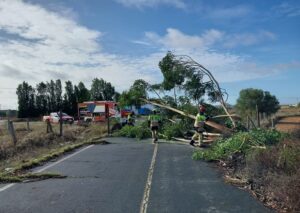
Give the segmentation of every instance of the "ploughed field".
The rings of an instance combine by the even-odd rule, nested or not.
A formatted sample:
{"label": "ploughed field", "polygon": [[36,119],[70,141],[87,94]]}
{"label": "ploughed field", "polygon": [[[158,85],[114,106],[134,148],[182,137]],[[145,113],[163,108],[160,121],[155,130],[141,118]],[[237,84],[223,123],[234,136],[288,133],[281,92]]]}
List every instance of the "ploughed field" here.
{"label": "ploughed field", "polygon": [[300,116],[288,116],[290,117],[285,117],[280,119],[275,126],[277,130],[285,132],[291,132],[295,131],[300,130]]}

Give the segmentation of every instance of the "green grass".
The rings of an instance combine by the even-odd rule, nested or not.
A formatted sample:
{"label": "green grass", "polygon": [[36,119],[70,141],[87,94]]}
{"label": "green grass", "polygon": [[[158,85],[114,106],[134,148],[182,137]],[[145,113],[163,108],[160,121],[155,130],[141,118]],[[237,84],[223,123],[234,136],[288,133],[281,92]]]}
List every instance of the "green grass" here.
{"label": "green grass", "polygon": [[218,160],[222,160],[227,158],[237,152],[244,153],[252,149],[260,148],[264,148],[269,145],[274,145],[278,143],[284,136],[283,134],[275,130],[266,130],[258,129],[260,130],[255,130],[248,132],[240,132],[236,133],[232,136],[226,139],[221,139],[215,142],[212,147],[206,150],[199,150],[194,152],[192,157],[196,160],[202,159],[210,161]]}

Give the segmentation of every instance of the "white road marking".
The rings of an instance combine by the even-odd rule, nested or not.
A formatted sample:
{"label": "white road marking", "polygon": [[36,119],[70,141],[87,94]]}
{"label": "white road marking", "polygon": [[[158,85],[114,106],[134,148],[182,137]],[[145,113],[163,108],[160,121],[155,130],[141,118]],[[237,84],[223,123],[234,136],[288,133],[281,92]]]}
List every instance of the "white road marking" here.
{"label": "white road marking", "polygon": [[140,213],[146,213],[147,211],[148,204],[149,200],[150,192],[151,188],[152,180],[156,158],[158,147],[158,143],[155,144],[155,145],[153,154],[149,170],[148,172],[148,176],[147,181],[146,183],[144,192],[142,202],[141,201]]}
{"label": "white road marking", "polygon": [[9,184],[1,188],[0,187],[0,192],[1,192],[15,185],[15,183],[10,183],[12,184]]}
{"label": "white road marking", "polygon": [[[90,145],[82,149],[81,149],[74,153],[65,157],[66,158],[62,158],[62,159],[55,162],[36,171],[33,173],[37,173],[42,172],[62,162],[80,153],[85,150],[94,146],[93,144],[91,145]],[[14,183],[10,183],[12,184],[5,185],[4,187],[0,188],[0,192],[2,192],[10,188],[16,184]]]}
{"label": "white road marking", "polygon": [[78,151],[70,155],[69,155],[62,159],[58,161],[54,162],[54,163],[40,169],[34,172],[35,173],[43,172],[44,171],[64,161],[78,154],[87,149],[92,147],[93,146],[95,145],[90,145],[86,147],[82,149],[81,149]]}

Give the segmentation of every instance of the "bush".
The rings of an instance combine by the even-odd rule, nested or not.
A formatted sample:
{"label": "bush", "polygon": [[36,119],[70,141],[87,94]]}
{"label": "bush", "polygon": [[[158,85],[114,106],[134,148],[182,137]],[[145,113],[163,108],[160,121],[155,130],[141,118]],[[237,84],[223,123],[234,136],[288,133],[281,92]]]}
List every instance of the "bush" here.
{"label": "bush", "polygon": [[226,139],[217,140],[214,145],[210,149],[197,151],[193,155],[193,159],[200,160],[198,159],[213,160],[218,160],[225,159],[232,155],[236,153],[241,153],[245,154],[249,150],[256,147],[265,147],[266,145],[270,145],[277,144],[282,138],[282,134],[275,130],[264,130],[254,130],[250,132],[239,132],[235,134],[231,137]]}
{"label": "bush", "polygon": [[145,122],[140,125],[134,126],[125,125],[122,129],[115,133],[114,136],[118,136],[134,138],[142,139],[151,137],[151,132],[148,126],[147,122]]}
{"label": "bush", "polygon": [[246,176],[252,183],[252,188],[264,195],[264,199],[271,203],[276,203],[277,207],[282,209],[285,208],[289,210],[286,212],[299,212],[300,208],[299,196],[300,186],[300,167],[299,163],[300,159],[300,147],[299,140],[295,139],[288,139],[274,146],[270,146],[264,150],[257,150],[250,152],[246,155]]}
{"label": "bush", "polygon": [[182,137],[184,134],[184,128],[182,123],[167,123],[163,126],[162,131],[163,135],[165,135],[167,140],[171,140],[173,136],[174,137]]}

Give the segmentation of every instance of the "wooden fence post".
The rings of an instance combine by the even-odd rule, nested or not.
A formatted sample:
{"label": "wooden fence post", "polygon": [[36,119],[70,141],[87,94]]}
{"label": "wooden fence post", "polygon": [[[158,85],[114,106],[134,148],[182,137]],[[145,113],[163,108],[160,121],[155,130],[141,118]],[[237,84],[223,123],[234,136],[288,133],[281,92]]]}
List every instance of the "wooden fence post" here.
{"label": "wooden fence post", "polygon": [[9,123],[9,131],[12,137],[12,138],[14,145],[15,147],[17,143],[16,133],[15,135],[15,133],[14,126],[12,121],[7,122]]}
{"label": "wooden fence post", "polygon": [[260,116],[258,106],[256,103],[256,109],[257,123],[257,127],[260,128]]}
{"label": "wooden fence post", "polygon": [[274,118],[271,118],[271,126],[273,130],[275,126],[274,123]]}
{"label": "wooden fence post", "polygon": [[107,131],[109,137],[110,135],[110,123],[109,108],[107,104],[106,103],[105,107],[107,122]]}
{"label": "wooden fence post", "polygon": [[247,129],[250,130],[250,120],[248,115],[247,118]]}
{"label": "wooden fence post", "polygon": [[27,131],[31,131],[30,128],[29,122],[29,118],[27,118]]}
{"label": "wooden fence post", "polygon": [[47,124],[47,133],[51,132],[52,134],[53,132],[52,126],[49,119],[46,120]]}
{"label": "wooden fence post", "polygon": [[62,116],[63,118],[62,114],[62,110],[60,108],[59,114],[60,120],[59,118],[60,126],[60,136],[64,135],[63,134],[63,121]]}

